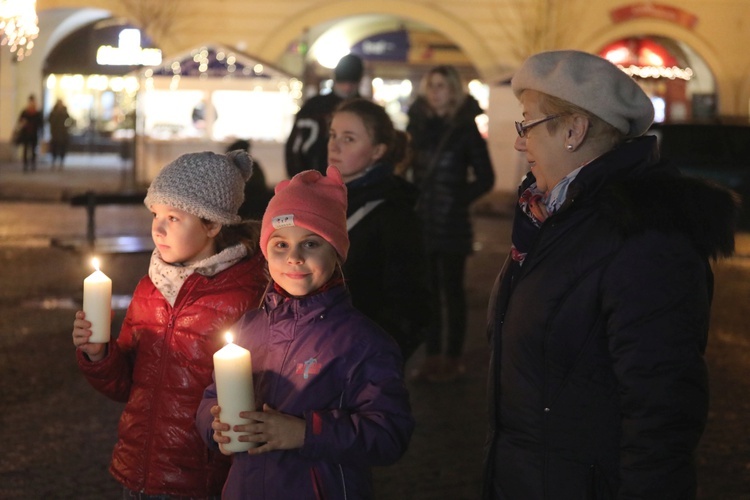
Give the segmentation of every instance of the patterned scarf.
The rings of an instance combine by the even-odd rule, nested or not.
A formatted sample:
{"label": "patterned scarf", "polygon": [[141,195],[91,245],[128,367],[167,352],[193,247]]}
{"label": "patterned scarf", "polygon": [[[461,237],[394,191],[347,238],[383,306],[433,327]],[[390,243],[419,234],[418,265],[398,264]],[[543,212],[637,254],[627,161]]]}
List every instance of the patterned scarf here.
{"label": "patterned scarf", "polygon": [[186,279],[194,272],[206,276],[213,276],[235,264],[247,255],[247,248],[241,244],[237,244],[198,262],[185,266],[177,264],[169,264],[162,259],[158,249],[154,249],[151,258],[149,269],[149,277],[155,286],[173,307],[178,294]]}
{"label": "patterned scarf", "polygon": [[547,210],[544,204],[543,199],[544,195],[539,191],[534,183],[523,191],[519,199],[512,233],[511,258],[521,266],[542,224],[548,216]]}
{"label": "patterned scarf", "polygon": [[543,222],[550,216],[558,211],[566,199],[569,186],[579,173],[588,162],[570,173],[565,177],[546,195],[538,189],[535,182],[523,191],[519,199],[512,235],[511,258],[521,266]]}

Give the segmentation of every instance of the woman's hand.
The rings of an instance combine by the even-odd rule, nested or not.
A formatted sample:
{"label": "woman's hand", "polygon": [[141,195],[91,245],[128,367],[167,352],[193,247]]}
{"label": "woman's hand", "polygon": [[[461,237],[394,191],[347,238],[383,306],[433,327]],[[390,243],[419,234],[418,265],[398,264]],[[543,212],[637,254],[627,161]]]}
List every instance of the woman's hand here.
{"label": "woman's hand", "polygon": [[239,413],[241,417],[255,421],[252,423],[234,426],[235,431],[248,433],[239,437],[240,441],[247,442],[264,443],[260,446],[249,450],[247,454],[256,455],[274,450],[299,449],[304,443],[306,425],[304,419],[281,413],[265,404],[262,411],[244,412]]}
{"label": "woman's hand", "polygon": [[91,327],[91,323],[85,319],[85,313],[82,311],[78,311],[75,316],[74,325],[72,336],[74,345],[88,356],[90,360],[94,362],[99,361],[106,356],[106,344],[102,343],[89,343],[89,339],[92,334]]}

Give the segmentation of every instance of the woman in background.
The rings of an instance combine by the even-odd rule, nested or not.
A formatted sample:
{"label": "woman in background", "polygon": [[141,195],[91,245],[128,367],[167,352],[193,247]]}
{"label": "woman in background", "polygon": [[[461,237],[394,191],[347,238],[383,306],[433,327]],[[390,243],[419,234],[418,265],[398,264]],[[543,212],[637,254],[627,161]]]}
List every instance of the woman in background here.
{"label": "woman in background", "polygon": [[[410,176],[421,192],[416,209],[423,225],[435,311],[432,322],[426,333],[426,361],[413,375],[416,379],[434,382],[455,380],[466,371],[462,357],[466,330],[467,308],[464,283],[466,259],[472,253],[473,233],[469,213],[471,204],[494,186],[494,174],[486,143],[475,124],[475,117],[483,112],[475,99],[467,94],[458,72],[452,66],[437,66],[428,71],[421,81],[418,97],[409,110],[409,122],[407,130],[411,137],[414,156]],[[447,343],[442,341],[443,330],[442,313],[444,303],[447,317]]]}
{"label": "woman in background", "polygon": [[69,134],[69,128],[71,124],[71,119],[66,106],[61,100],[57,100],[47,119],[50,129],[50,143],[49,143],[52,162],[51,168],[55,171],[55,166],[59,163],[59,169],[62,170],[70,139]]}
{"label": "woman in background", "polygon": [[396,141],[398,135],[390,118],[383,107],[363,98],[346,100],[334,111],[329,131],[328,152],[329,162],[340,170],[347,188],[347,228],[351,244],[348,258],[343,268],[346,281],[351,293],[354,306],[375,321],[397,341],[405,362],[423,341],[425,330],[432,316],[430,294],[420,222],[414,210],[418,192],[412,184],[393,174],[394,166],[403,156],[405,141]]}
{"label": "woman in background", "polygon": [[36,152],[39,133],[43,126],[43,117],[37,106],[35,95],[31,94],[28,99],[27,105],[19,115],[17,125],[18,132],[17,143],[23,147],[23,172],[36,171]]}

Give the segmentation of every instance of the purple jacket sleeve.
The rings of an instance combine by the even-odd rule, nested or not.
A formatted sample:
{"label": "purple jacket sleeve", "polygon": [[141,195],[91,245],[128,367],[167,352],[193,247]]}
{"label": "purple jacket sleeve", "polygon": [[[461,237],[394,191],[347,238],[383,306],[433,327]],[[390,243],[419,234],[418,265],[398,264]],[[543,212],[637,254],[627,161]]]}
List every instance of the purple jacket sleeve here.
{"label": "purple jacket sleeve", "polygon": [[205,389],[202,400],[198,408],[196,415],[196,426],[201,437],[208,447],[214,449],[218,449],[218,445],[213,438],[213,428],[212,430],[213,417],[210,412],[211,407],[218,404],[216,392],[215,377],[214,382]]}

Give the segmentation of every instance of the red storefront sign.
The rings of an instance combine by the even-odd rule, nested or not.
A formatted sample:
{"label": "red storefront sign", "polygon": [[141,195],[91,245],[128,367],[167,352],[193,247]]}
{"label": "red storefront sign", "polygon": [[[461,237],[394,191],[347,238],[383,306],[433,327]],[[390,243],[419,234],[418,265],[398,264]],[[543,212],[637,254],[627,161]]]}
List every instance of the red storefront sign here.
{"label": "red storefront sign", "polygon": [[693,29],[698,21],[698,17],[686,11],[667,5],[652,3],[645,3],[633,4],[612,10],[609,15],[614,23],[621,23],[638,18],[647,17],[661,19],[681,25],[689,29]]}

